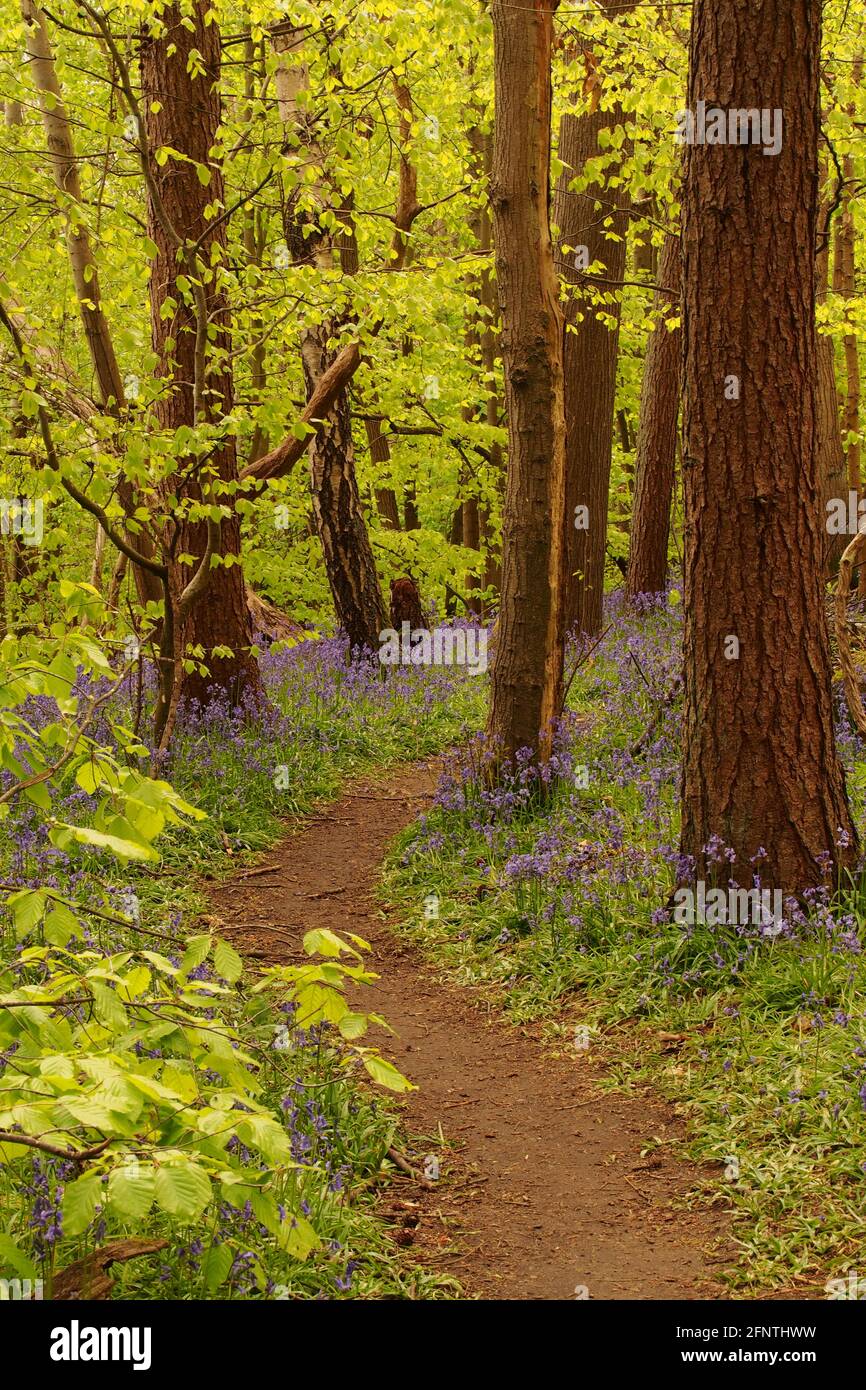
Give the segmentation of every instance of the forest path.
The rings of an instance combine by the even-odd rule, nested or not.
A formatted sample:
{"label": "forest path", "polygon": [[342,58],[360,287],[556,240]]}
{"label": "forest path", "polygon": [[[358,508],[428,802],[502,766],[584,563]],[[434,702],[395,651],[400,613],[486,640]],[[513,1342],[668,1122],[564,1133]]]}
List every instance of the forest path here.
{"label": "forest path", "polygon": [[[457,1276],[469,1296],[519,1300],[575,1298],[578,1285],[593,1299],[724,1298],[715,1277],[728,1244],[727,1220],[719,1211],[685,1211],[679,1201],[694,1183],[695,1172],[671,1157],[671,1142],[681,1131],[665,1104],[643,1095],[602,1095],[594,1084],[603,1069],[584,1055],[558,1057],[529,1032],[511,1027],[472,991],[438,982],[419,953],[393,933],[375,896],[387,843],[428,805],[436,782],[436,767],[415,766],[353,784],[268,854],[265,867],[210,887],[211,902],[226,935],[249,958],[270,961],[299,960],[302,934],[316,926],[357,933],[372,943],[372,967],[382,976],[355,1005],[382,1014],[396,1032],[373,1031],[372,1039],[419,1088],[404,1100],[408,1131],[431,1140],[408,1157],[420,1170],[427,1149],[439,1154],[443,1177],[437,1185],[398,1176],[385,1198],[400,1244],[413,1244],[423,1264]],[[663,1143],[645,1160],[640,1151],[654,1137]],[[450,1148],[439,1150],[439,1126]]]}

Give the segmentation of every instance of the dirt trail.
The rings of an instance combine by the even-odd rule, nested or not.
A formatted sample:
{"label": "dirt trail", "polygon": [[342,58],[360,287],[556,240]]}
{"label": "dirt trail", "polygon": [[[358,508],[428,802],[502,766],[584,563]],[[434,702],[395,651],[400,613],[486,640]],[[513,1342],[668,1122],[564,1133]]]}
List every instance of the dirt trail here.
{"label": "dirt trail", "polygon": [[[212,886],[213,911],[225,924],[225,932],[247,956],[265,960],[296,959],[302,933],[316,926],[355,931],[371,942],[380,979],[357,1006],[382,1013],[396,1031],[394,1038],[376,1031],[375,1042],[421,1088],[405,1101],[408,1132],[436,1139],[440,1127],[451,1148],[441,1155],[442,1179],[433,1186],[398,1178],[389,1198],[401,1245],[412,1242],[423,1262],[458,1277],[468,1295],[519,1300],[575,1298],[580,1285],[595,1299],[724,1298],[715,1280],[727,1245],[727,1224],[720,1212],[682,1210],[680,1200],[694,1182],[695,1172],[671,1158],[669,1142],[645,1159],[640,1151],[652,1137],[668,1142],[680,1133],[668,1107],[644,1096],[602,1096],[594,1084],[600,1068],[586,1057],[556,1058],[533,1036],[508,1027],[472,991],[437,983],[418,953],[395,937],[374,898],[381,864],[389,840],[424,809],[436,783],[434,770],[413,768],[355,785],[266,856],[267,870]],[[422,1140],[411,1159],[418,1164],[429,1147]]]}

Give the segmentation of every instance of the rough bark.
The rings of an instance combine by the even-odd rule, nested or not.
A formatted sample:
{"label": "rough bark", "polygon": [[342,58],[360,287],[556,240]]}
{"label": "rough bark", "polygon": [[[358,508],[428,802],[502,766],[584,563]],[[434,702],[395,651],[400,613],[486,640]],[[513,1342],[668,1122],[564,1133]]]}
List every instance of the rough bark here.
{"label": "rough bark", "polygon": [[[716,871],[703,851],[713,835],[733,849],[737,863],[720,871],[749,885],[752,857],[765,850],[760,869],[764,887],[794,892],[822,881],[818,855],[849,863],[853,850],[835,850],[837,837],[855,839],[833,732],[829,652],[822,583],[823,539],[819,517],[816,454],[815,278],[809,249],[816,245],[821,0],[695,0],[692,19],[689,108],[702,99],[720,108],[780,108],[784,114],[782,150],[765,157],[760,146],[690,145],[687,150],[683,219],[684,291],[685,694],[682,850],[694,859],[698,876],[710,880]],[[739,377],[739,400],[731,398],[731,376]]]}
{"label": "rough bark", "polygon": [[489,731],[498,754],[511,759],[520,748],[529,748],[544,758],[549,754],[553,723],[561,710],[564,638],[565,428],[563,385],[563,318],[559,303],[549,224],[549,182],[551,91],[550,68],[554,5],[537,1],[532,8],[493,7],[494,69],[496,121],[491,195],[496,253],[496,277],[501,316],[509,449],[503,532],[503,563],[498,645],[493,671]]}
{"label": "rough bark", "polygon": [[668,329],[667,317],[680,315],[681,275],[681,253],[679,237],[669,234],[663,246],[659,264],[660,285],[673,293],[656,292],[654,307],[656,318],[648,343],[642,382],[633,510],[626,586],[629,597],[663,591],[666,582],[671,505],[674,481],[681,380],[682,337],[680,328]]}
{"label": "rough bark", "polygon": [[[162,11],[163,30],[157,37],[146,35],[141,44],[142,99],[149,150],[169,145],[195,163],[170,158],[162,167],[152,161],[153,188],[148,199],[148,234],[157,247],[150,278],[151,334],[160,378],[167,384],[153,407],[160,428],[168,432],[220,419],[231,411],[233,395],[226,301],[212,267],[226,260],[226,221],[209,221],[205,214],[210,203],[224,204],[222,168],[210,157],[220,119],[220,33],[204,0],[197,0],[186,24],[176,3]],[[200,572],[205,592],[193,603],[187,589],[207,552],[210,531],[205,521],[188,519],[187,505],[201,501],[208,486],[202,465],[183,458],[186,473],[167,478],[160,491],[176,518],[167,523],[163,545],[167,556],[176,656],[192,649],[205,669],[177,673],[175,694],[205,701],[216,687],[226,691],[233,701],[260,689],[241,565],[239,520],[235,510],[219,524],[216,552],[235,561]],[[238,482],[235,438],[227,435],[206,465],[215,483],[214,500],[231,507],[233,498],[219,485]],[[202,304],[197,311],[179,281],[181,277],[202,283]],[[192,51],[196,50],[205,71],[196,78],[190,71]],[[210,170],[207,187],[199,179],[196,163]],[[194,265],[189,248],[198,242],[199,252]],[[216,648],[229,648],[232,655],[214,654]],[[163,311],[170,299],[175,307],[165,316]],[[195,557],[194,567],[182,559],[183,555]]]}
{"label": "rough bark", "polygon": [[[570,192],[568,185],[599,152],[599,134],[620,124],[623,113],[617,108],[564,115],[560,125],[558,153],[566,167],[557,181],[554,216],[560,235],[556,258],[557,272],[568,287],[564,357],[566,426],[567,430],[566,503],[568,515],[574,519],[577,507],[586,507],[587,526],[570,526],[567,541],[567,624],[592,635],[601,631],[620,314],[620,304],[614,286],[625,277],[628,201],[623,193],[593,184],[580,193]],[[588,276],[575,266],[575,249],[586,246],[589,262],[603,265],[597,276]],[[606,293],[609,301],[600,306],[594,301],[599,292]]]}

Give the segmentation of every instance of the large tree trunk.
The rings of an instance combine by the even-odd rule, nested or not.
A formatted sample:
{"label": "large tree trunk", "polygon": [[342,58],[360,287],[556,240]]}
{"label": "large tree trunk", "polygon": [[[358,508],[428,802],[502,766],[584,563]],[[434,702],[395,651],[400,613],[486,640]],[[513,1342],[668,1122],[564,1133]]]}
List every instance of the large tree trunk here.
{"label": "large tree trunk", "polygon": [[[377,648],[380,633],[388,624],[357,483],[351,409],[345,388],[336,394],[325,415],[324,428],[312,439],[309,448],[313,511],[338,623],[346,633],[353,648]],[[281,121],[295,127],[317,174],[318,201],[323,213],[330,212],[332,200],[322,172],[323,156],[315,124],[299,100],[309,84],[308,68],[303,56],[304,31],[282,33],[274,43],[281,56],[275,79]],[[324,271],[332,268],[335,262],[334,234],[324,229],[316,217],[297,209],[297,193],[285,201],[284,227],[287,244],[295,263],[314,265]],[[305,328],[301,336],[301,353],[308,400],[312,397],[338,356],[329,344],[337,325],[328,320]]]}
{"label": "large tree trunk", "polygon": [[[599,135],[620,123],[623,115],[617,106],[612,111],[597,110],[563,116],[560,126],[558,156],[565,166],[557,182],[554,216],[560,235],[556,264],[560,276],[568,287],[564,357],[566,426],[567,430],[566,505],[569,516],[582,524],[569,526],[567,545],[567,624],[592,635],[601,631],[620,314],[618,284],[625,277],[628,198],[623,192],[591,184],[582,193],[569,192],[569,184],[600,151]],[[586,275],[576,262],[578,256],[582,264],[602,262],[597,279]],[[607,297],[602,306],[594,301],[599,292]]]}
{"label": "large tree trunk", "polygon": [[673,491],[680,398],[682,337],[680,328],[668,329],[667,316],[680,316],[681,268],[680,238],[669,233],[663,245],[659,267],[660,285],[672,293],[657,292],[654,308],[656,319],[648,344],[642,383],[633,512],[627,578],[628,597],[661,592],[666,584],[671,505]]}
{"label": "large tree trunk", "polygon": [[501,311],[509,448],[504,518],[502,591],[497,652],[493,672],[489,730],[499,755],[510,758],[523,747],[548,756],[553,723],[561,709],[564,635],[565,435],[562,352],[563,328],[549,227],[549,187],[552,24],[556,4],[536,2],[536,8],[493,6],[496,128],[491,196],[494,221],[497,285]]}
{"label": "large tree trunk", "polygon": [[[157,247],[150,278],[151,330],[159,377],[167,384],[153,407],[160,427],[167,432],[219,420],[231,411],[233,395],[226,300],[210,267],[223,265],[227,257],[226,223],[205,217],[210,204],[224,205],[223,172],[211,155],[220,118],[220,33],[205,0],[197,0],[190,15],[175,3],[161,12],[163,30],[156,38],[146,34],[141,43],[142,108],[146,114],[147,141],[151,151],[168,145],[186,157],[150,166],[156,194],[148,197],[148,234]],[[236,562],[212,567],[203,592],[191,606],[182,598],[196,570],[182,556],[205,557],[209,534],[207,522],[188,519],[187,508],[203,499],[204,469],[183,457],[177,474],[162,485],[162,497],[178,499],[180,519],[166,526],[165,544],[173,609],[180,619],[174,639],[177,658],[192,650],[199,657],[194,670],[181,672],[178,694],[205,701],[212,687],[227,691],[232,700],[259,689],[258,666],[251,652],[252,632],[240,563],[239,519],[235,511],[219,525],[217,553]],[[238,482],[235,439],[229,435],[217,448],[206,466],[215,480],[213,500],[232,507],[233,497],[220,486]],[[203,301],[196,312],[183,285],[183,278],[202,283]],[[207,187],[200,181],[197,164],[210,171]],[[196,267],[190,262],[190,246],[200,242]],[[205,332],[214,336],[202,351]],[[231,655],[215,654],[217,648],[230,649]],[[193,75],[199,62],[204,69],[200,76]]]}
{"label": "large tree trunk", "polygon": [[701,100],[722,108],[764,108],[785,113],[781,152],[767,156],[761,148],[697,144],[688,147],[683,216],[685,405],[685,705],[682,848],[707,880],[719,873],[704,852],[713,835],[734,851],[736,863],[720,870],[748,887],[756,854],[766,852],[759,866],[765,888],[799,891],[822,882],[821,855],[849,863],[853,851],[835,848],[838,837],[853,842],[854,833],[833,734],[829,653],[822,585],[823,546],[816,465],[816,364],[813,262],[817,206],[821,0],[695,0],[692,20],[689,107]]}

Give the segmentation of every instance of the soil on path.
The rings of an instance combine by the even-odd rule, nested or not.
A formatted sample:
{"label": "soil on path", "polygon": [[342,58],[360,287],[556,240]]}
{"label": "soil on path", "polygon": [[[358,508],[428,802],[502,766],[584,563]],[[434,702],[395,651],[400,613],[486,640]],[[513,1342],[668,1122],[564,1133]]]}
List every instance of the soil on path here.
{"label": "soil on path", "polygon": [[414,767],[355,784],[267,855],[265,865],[210,888],[213,910],[239,951],[261,961],[298,960],[302,934],[316,926],[355,932],[370,941],[378,980],[356,1005],[382,1014],[396,1031],[392,1036],[376,1029],[375,1042],[418,1087],[405,1101],[407,1131],[420,1137],[409,1160],[420,1167],[427,1150],[439,1153],[442,1176],[436,1185],[398,1176],[387,1191],[398,1242],[413,1245],[423,1263],[458,1277],[467,1295],[500,1300],[725,1298],[716,1276],[731,1252],[725,1214],[713,1209],[687,1210],[683,1200],[700,1175],[670,1154],[680,1130],[668,1106],[649,1096],[600,1094],[596,1084],[601,1066],[583,1054],[558,1058],[532,1032],[513,1029],[474,991],[440,983],[417,951],[394,934],[375,896],[387,842],[424,809],[435,787],[436,769]]}

